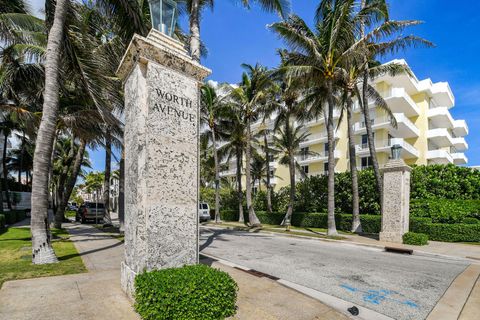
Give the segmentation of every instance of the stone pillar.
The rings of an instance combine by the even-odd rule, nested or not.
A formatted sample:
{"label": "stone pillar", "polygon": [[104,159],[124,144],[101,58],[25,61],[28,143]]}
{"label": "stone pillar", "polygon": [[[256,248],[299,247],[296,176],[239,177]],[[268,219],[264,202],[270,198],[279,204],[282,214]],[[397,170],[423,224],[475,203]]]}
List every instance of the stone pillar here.
{"label": "stone pillar", "polygon": [[402,235],[409,231],[409,212],[410,190],[410,180],[411,168],[401,159],[396,160],[389,160],[383,169],[383,177],[382,222],[380,237],[380,241],[403,243]]}
{"label": "stone pillar", "polygon": [[147,37],[134,36],[116,74],[124,80],[125,108],[124,150],[125,154],[125,258],[121,266],[121,281],[123,290],[131,297],[134,291],[134,278],[139,272],[198,263],[198,213],[199,153],[198,145],[199,133],[199,119],[200,85],[204,78],[209,75],[210,71],[191,59],[181,43],[153,29]]}

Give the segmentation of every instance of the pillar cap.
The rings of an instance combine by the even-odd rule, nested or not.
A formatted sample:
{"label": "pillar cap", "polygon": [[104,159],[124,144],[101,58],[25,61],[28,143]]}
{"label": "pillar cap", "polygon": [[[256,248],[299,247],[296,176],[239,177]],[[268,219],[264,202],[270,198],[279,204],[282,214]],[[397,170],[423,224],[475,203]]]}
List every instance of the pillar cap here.
{"label": "pillar cap", "polygon": [[127,78],[136,63],[145,63],[151,61],[184,74],[200,82],[202,82],[207,76],[211,74],[211,70],[203,66],[189,56],[187,51],[182,43],[165,35],[157,30],[151,29],[147,37],[143,37],[137,34],[134,35],[121,61],[116,73],[123,81]]}
{"label": "pillar cap", "polygon": [[382,169],[381,171],[385,173],[386,172],[395,172],[399,171],[406,172],[411,172],[412,168],[405,163],[403,159],[390,159],[387,163]]}

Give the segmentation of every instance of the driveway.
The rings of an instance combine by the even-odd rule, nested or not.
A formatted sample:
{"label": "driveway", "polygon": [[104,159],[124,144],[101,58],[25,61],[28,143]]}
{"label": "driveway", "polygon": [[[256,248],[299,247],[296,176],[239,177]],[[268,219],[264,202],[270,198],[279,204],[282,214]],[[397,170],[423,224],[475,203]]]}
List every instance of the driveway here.
{"label": "driveway", "polygon": [[377,249],[339,243],[239,231],[201,227],[200,248],[204,253],[296,283],[371,309],[395,319],[425,319],[431,310],[457,275],[461,273],[468,266],[468,262],[431,257],[402,255],[384,252]]}

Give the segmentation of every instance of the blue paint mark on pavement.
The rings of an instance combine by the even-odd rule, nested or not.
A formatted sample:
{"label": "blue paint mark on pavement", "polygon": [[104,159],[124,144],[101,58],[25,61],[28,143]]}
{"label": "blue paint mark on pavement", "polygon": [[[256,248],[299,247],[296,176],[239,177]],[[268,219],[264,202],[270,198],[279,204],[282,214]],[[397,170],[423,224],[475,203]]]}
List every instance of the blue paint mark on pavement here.
{"label": "blue paint mark on pavement", "polygon": [[[419,308],[419,306],[414,302],[410,300],[405,300],[402,295],[395,291],[387,290],[361,290],[350,285],[346,284],[342,284],[339,286],[351,292],[358,292],[362,294],[363,301],[369,303],[373,304],[378,305],[386,301],[392,302],[405,305],[412,308]],[[400,296],[403,298],[401,299],[394,296]]]}

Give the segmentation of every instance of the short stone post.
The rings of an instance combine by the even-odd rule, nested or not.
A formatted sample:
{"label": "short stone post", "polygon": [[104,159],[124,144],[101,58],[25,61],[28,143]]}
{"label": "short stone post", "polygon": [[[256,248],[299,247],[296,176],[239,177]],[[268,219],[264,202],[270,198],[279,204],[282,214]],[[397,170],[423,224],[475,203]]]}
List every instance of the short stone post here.
{"label": "short stone post", "polygon": [[189,56],[181,43],[153,28],[147,37],[134,36],[124,56],[117,73],[124,80],[125,102],[125,118],[124,141],[125,163],[125,258],[121,266],[121,281],[123,290],[131,297],[134,291],[134,279],[137,274],[146,271],[198,263],[198,212],[199,152],[198,146],[199,132],[199,113],[200,85],[204,78],[210,74],[210,70],[203,67]]}
{"label": "short stone post", "polygon": [[382,211],[382,222],[380,236],[380,241],[402,243],[403,241],[402,236],[409,231],[409,213],[410,191],[410,180],[411,168],[401,159],[393,159],[388,161],[383,170],[383,188]]}

